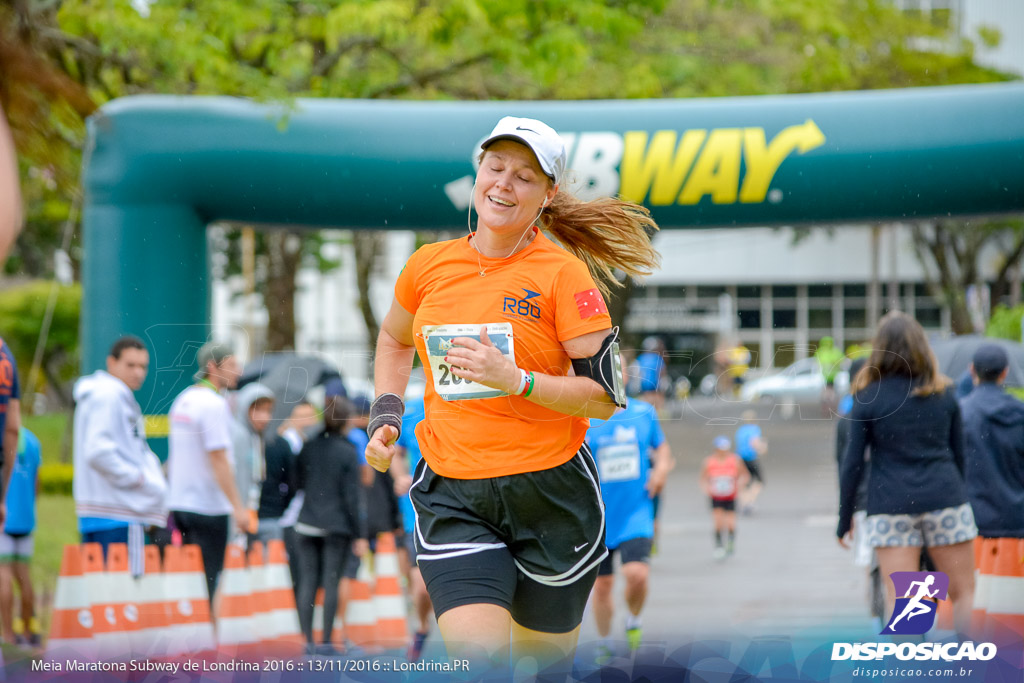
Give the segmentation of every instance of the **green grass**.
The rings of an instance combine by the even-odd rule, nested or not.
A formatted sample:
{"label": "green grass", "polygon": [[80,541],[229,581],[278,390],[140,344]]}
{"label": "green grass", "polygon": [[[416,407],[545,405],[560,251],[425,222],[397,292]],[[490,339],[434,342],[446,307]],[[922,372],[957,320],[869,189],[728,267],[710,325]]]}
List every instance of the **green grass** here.
{"label": "green grass", "polygon": [[23,425],[37,436],[40,440],[43,463],[55,463],[60,461],[62,445],[69,414],[65,413],[51,413],[39,416],[23,415]]}
{"label": "green grass", "polygon": [[33,584],[39,597],[52,600],[62,558],[64,545],[76,544],[80,541],[73,499],[69,496],[41,495],[37,501],[37,524],[35,534],[35,548],[31,571]]}

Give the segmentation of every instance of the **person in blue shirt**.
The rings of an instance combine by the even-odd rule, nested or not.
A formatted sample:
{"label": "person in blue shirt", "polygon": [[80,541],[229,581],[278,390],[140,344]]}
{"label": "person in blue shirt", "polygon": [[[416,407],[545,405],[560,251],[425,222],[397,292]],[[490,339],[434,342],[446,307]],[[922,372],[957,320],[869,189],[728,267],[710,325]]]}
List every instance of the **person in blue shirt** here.
{"label": "person in blue shirt", "polygon": [[754,511],[756,502],[764,486],[764,481],[762,473],[760,459],[767,451],[767,443],[763,435],[760,425],[756,423],[757,413],[753,410],[745,410],[741,416],[743,423],[738,428],[734,438],[736,453],[742,458],[750,476],[749,484],[740,496],[741,510],[744,514],[750,514]]}
{"label": "person in blue shirt", "polygon": [[586,443],[598,463],[602,495],[605,505],[606,544],[610,554],[600,565],[592,596],[593,611],[603,652],[599,657],[610,655],[607,640],[610,634],[613,611],[612,591],[614,579],[613,559],[620,555],[621,570],[626,582],[625,599],[629,612],[626,622],[627,643],[632,651],[638,648],[642,638],[641,612],[648,592],[649,561],[654,533],[654,513],[652,499],[659,494],[674,463],[669,446],[659,424],[655,408],[650,404],[635,398],[630,398],[625,409],[620,409],[607,421],[591,418],[591,425],[587,433]]}
{"label": "person in blue shirt", "polygon": [[[34,547],[33,534],[36,521],[35,508],[38,480],[37,475],[41,460],[39,439],[30,431],[21,427],[19,434],[17,454],[7,493],[7,516],[0,537],[0,618],[4,641],[36,647],[40,645],[39,627],[34,614],[34,594],[29,569]],[[22,629],[14,629],[14,601],[13,584],[16,580],[19,588],[20,597]]]}
{"label": "person in blue shirt", "polygon": [[417,621],[416,630],[407,652],[407,660],[416,661],[420,658],[430,627],[429,619],[433,606],[416,562],[415,531],[415,515],[408,493],[422,456],[415,433],[416,427],[425,417],[425,407],[423,397],[408,399],[402,421],[402,431],[396,444],[399,449],[393,468],[395,472],[395,489],[402,515],[405,538],[404,548],[407,559],[407,578],[413,606]]}
{"label": "person in blue shirt", "polygon": [[634,383],[638,385],[636,393],[645,401],[651,403],[658,412],[663,408],[665,393],[663,385],[667,371],[664,359],[664,344],[661,339],[652,336],[644,339],[642,343],[642,352],[637,357],[635,363],[636,368],[634,372],[636,376]]}

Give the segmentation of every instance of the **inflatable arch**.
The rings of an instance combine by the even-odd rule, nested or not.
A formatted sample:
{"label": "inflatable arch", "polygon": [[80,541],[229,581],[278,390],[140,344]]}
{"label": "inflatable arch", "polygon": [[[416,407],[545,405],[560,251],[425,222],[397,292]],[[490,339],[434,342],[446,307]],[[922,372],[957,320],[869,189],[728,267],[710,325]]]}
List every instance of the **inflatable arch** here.
{"label": "inflatable arch", "polygon": [[223,97],[138,96],[110,102],[88,121],[88,151],[84,168],[82,370],[101,368],[110,342],[125,332],[144,336],[152,351],[152,368],[139,399],[147,413],[165,413],[177,392],[191,381],[196,349],[208,336],[207,225],[216,220],[354,229],[464,228],[473,171],[473,149],[501,115],[512,114],[542,118],[566,137],[578,192],[590,196],[616,193],[649,206],[662,228],[775,225],[909,219],[1024,211],[1024,83],[882,91],[690,100],[526,102],[435,102],[300,100],[286,107]]}

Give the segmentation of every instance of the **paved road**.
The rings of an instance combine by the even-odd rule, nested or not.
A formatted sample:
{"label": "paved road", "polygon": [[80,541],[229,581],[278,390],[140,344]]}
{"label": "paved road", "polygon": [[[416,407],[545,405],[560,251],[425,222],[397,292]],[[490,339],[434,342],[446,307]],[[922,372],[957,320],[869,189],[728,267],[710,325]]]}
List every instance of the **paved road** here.
{"label": "paved road", "polygon": [[[721,563],[712,558],[711,513],[697,483],[701,460],[711,449],[711,440],[720,433],[732,437],[739,413],[749,406],[695,401],[687,405],[681,417],[663,423],[678,464],[668,483],[662,505],[659,549],[652,562],[651,591],[644,615],[645,639],[675,642],[719,636],[746,637],[774,635],[794,636],[811,631],[870,632],[863,571],[853,566],[851,553],[839,547],[834,536],[837,493],[833,421],[817,419],[813,411],[796,412],[787,420],[762,408],[762,425],[771,450],[764,460],[765,485],[756,514],[739,518],[735,556]],[[613,637],[623,638],[625,607],[619,597]],[[582,643],[597,637],[589,614],[580,638]]]}

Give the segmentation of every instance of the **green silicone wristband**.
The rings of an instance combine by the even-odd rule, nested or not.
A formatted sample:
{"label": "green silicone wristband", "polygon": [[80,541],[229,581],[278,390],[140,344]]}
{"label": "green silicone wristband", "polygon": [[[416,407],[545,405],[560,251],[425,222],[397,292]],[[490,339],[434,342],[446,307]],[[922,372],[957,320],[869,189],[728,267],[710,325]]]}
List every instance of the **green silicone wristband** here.
{"label": "green silicone wristband", "polygon": [[529,396],[533,390],[535,383],[535,377],[534,372],[530,371],[529,374],[529,387],[525,393],[524,398]]}

